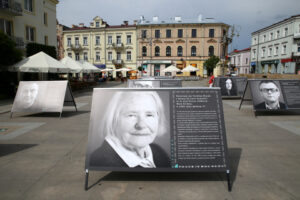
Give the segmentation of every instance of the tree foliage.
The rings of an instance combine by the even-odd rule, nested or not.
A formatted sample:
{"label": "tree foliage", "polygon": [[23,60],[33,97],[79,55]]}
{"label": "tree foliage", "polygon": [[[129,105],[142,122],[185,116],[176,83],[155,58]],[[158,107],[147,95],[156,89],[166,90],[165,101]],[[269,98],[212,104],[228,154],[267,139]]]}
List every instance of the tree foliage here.
{"label": "tree foliage", "polygon": [[204,62],[204,67],[205,65],[208,73],[208,75],[212,74],[214,69],[219,61],[220,61],[219,57],[218,57],[214,55],[212,56]]}
{"label": "tree foliage", "polygon": [[16,43],[7,35],[0,31],[0,67],[3,67],[12,65],[16,63],[21,60],[22,60],[22,51],[16,48]]}
{"label": "tree foliage", "polygon": [[47,54],[56,59],[57,56],[56,49],[54,46],[45,45],[36,43],[28,43],[26,47],[26,56],[28,57],[35,54],[40,52],[41,51],[42,51]]}

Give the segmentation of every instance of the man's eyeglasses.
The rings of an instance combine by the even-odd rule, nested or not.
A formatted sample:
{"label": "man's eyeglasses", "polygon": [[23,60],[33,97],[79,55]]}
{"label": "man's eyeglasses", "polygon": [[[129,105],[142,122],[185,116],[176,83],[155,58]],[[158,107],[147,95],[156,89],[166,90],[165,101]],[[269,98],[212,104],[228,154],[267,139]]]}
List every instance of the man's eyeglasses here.
{"label": "man's eyeglasses", "polygon": [[265,93],[272,92],[270,93],[278,92],[278,89],[276,88],[265,88],[260,90]]}

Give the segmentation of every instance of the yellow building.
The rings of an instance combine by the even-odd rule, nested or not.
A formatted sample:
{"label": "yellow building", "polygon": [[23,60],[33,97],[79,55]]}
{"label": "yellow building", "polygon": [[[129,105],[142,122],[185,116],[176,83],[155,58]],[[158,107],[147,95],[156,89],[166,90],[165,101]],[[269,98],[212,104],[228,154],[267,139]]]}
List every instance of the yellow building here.
{"label": "yellow building", "polygon": [[1,30],[12,38],[16,43],[18,48],[25,49],[25,45],[30,42],[32,42],[54,46],[56,47],[57,43],[56,34],[56,5],[60,2],[57,0],[0,0],[0,30]]}
{"label": "yellow building", "polygon": [[[136,33],[136,25],[129,25],[127,20],[122,25],[114,26],[110,26],[98,16],[94,18],[89,27],[85,27],[82,23],[77,26],[73,26],[71,29],[63,31],[64,49],[64,56],[68,56],[76,60],[85,60],[95,65],[100,68],[109,68],[111,69],[128,68],[135,70],[136,68],[136,40],[137,42]],[[117,72],[114,72],[113,75],[115,77]],[[125,75],[125,72],[122,74]]]}
{"label": "yellow building", "polygon": [[165,74],[161,71],[173,63],[177,68],[182,69],[189,65],[196,67],[200,70],[196,72],[180,72],[175,75],[180,76],[207,76],[206,68],[202,64],[212,55],[214,55],[223,58],[227,55],[227,47],[226,42],[228,30],[230,26],[221,22],[218,22],[210,18],[203,19],[200,14],[197,20],[184,20],[180,17],[176,17],[171,20],[166,21],[162,21],[157,17],[153,17],[153,21],[147,21],[142,15],[137,25],[138,45],[138,53],[137,58],[138,66],[142,66],[148,75],[153,76],[165,76]]}

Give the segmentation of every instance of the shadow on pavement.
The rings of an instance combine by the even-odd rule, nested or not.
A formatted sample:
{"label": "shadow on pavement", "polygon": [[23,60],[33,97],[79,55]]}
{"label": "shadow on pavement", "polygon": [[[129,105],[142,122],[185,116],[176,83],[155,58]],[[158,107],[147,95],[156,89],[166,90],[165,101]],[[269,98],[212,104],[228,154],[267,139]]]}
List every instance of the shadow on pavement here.
{"label": "shadow on pavement", "polygon": [[[88,187],[89,189],[98,184],[102,181],[227,181],[226,172],[111,172],[101,178],[95,183]],[[241,148],[228,148],[229,156],[229,162],[231,173],[230,180],[231,178],[231,184],[233,187],[233,182],[235,181],[242,150]]]}
{"label": "shadow on pavement", "polygon": [[[60,117],[60,113],[56,112],[43,112],[45,113],[40,113],[30,114],[23,117],[52,117],[56,118],[55,117],[59,118]],[[83,110],[77,111],[74,109],[74,111],[63,111],[61,116],[62,118],[66,117],[70,117],[79,115],[91,112],[89,111],[81,111]],[[23,115],[21,116],[15,116],[18,117],[22,117]]]}
{"label": "shadow on pavement", "polygon": [[37,144],[0,144],[0,157],[8,155],[14,153],[25,150],[29,148],[31,148],[35,146],[37,146]]}

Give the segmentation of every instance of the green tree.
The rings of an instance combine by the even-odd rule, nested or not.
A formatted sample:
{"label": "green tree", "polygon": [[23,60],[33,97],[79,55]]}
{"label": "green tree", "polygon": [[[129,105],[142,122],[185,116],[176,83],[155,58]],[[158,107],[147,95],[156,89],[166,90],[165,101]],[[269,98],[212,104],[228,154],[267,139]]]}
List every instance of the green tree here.
{"label": "green tree", "polygon": [[204,66],[206,67],[208,75],[211,75],[212,74],[214,69],[219,61],[220,61],[219,57],[216,56],[214,55],[212,56],[204,62]]}
{"label": "green tree", "polygon": [[16,48],[16,43],[7,35],[0,31],[0,68],[3,69],[3,67],[9,66],[14,64],[21,60],[22,60],[22,51]]}

